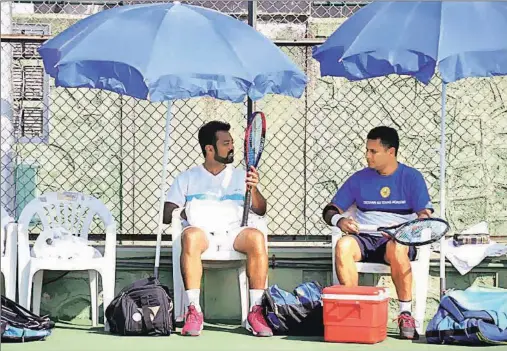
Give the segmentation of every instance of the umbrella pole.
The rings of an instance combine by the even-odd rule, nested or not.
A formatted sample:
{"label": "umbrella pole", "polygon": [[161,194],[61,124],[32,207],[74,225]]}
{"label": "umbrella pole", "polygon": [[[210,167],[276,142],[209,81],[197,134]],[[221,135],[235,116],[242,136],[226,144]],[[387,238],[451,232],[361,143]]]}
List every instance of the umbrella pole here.
{"label": "umbrella pole", "polygon": [[[446,151],[445,138],[445,121],[446,99],[446,83],[442,80],[441,105],[441,114],[440,127],[441,134],[440,153],[440,218],[445,219],[446,210],[445,206],[446,198],[445,175],[446,177],[445,162]],[[440,298],[442,298],[446,289],[445,268],[445,236],[440,239]]]}
{"label": "umbrella pole", "polygon": [[159,278],[160,254],[162,237],[163,225],[163,219],[164,207],[166,190],[167,172],[168,164],[170,133],[171,135],[171,123],[172,115],[171,111],[172,103],[169,99],[166,117],[165,135],[164,142],[163,167],[161,179],[160,192],[161,190],[160,197],[159,213],[157,234],[156,251],[154,274],[155,278]]}

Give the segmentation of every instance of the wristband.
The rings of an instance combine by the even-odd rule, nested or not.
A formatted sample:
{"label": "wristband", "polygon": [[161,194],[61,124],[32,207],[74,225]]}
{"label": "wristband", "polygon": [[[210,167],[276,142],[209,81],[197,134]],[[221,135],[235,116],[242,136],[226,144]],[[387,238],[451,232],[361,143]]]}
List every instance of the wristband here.
{"label": "wristband", "polygon": [[345,218],[346,218],[346,216],[339,214],[335,214],[331,219],[330,221],[332,225],[333,226],[337,226],[337,222],[338,223],[340,219]]}

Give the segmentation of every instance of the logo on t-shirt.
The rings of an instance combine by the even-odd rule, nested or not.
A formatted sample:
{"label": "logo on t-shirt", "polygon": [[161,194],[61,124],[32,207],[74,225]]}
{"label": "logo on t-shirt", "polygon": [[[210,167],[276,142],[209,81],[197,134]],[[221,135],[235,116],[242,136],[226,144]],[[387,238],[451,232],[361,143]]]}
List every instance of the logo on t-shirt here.
{"label": "logo on t-shirt", "polygon": [[389,196],[391,192],[389,187],[385,186],[386,187],[381,188],[380,193],[380,195],[384,198],[390,197]]}

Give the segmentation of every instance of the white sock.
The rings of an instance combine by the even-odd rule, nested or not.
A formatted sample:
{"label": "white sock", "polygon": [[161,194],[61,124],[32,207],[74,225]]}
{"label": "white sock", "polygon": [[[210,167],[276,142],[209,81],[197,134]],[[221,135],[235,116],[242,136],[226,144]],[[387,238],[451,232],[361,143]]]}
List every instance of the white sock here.
{"label": "white sock", "polygon": [[201,312],[200,301],[200,289],[191,289],[189,290],[185,290],[186,294],[188,305],[193,304],[198,312]]}
{"label": "white sock", "polygon": [[250,300],[250,310],[253,306],[257,305],[261,305],[262,301],[262,298],[264,291],[263,289],[251,289],[249,290]]}
{"label": "white sock", "polygon": [[403,301],[399,300],[399,305],[400,313],[405,312],[410,312],[411,314],[412,309],[412,305],[411,301]]}

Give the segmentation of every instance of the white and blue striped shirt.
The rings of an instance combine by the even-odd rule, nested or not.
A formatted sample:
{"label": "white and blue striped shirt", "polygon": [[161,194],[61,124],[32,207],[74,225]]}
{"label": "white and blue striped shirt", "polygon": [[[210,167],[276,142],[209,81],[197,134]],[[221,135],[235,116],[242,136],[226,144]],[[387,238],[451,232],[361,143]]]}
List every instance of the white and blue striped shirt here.
{"label": "white and blue striped shirt", "polygon": [[216,175],[214,175],[205,169],[203,165],[199,165],[191,168],[177,176],[172,185],[166,197],[166,202],[171,202],[181,207],[185,207],[186,214],[189,225],[196,226],[208,232],[224,232],[235,228],[240,227],[243,210],[243,206],[246,187],[245,179],[247,174],[245,170],[235,168],[231,165],[227,165],[223,171]]}

